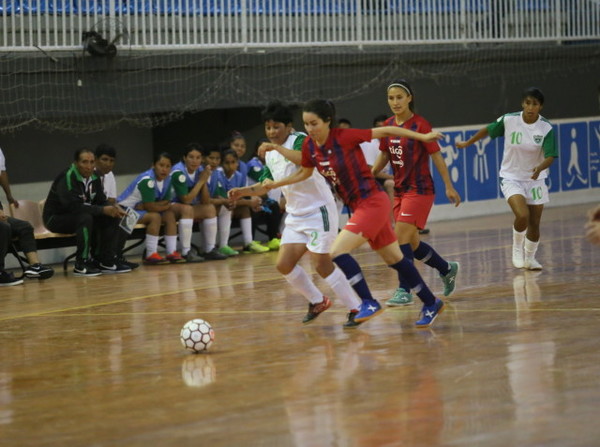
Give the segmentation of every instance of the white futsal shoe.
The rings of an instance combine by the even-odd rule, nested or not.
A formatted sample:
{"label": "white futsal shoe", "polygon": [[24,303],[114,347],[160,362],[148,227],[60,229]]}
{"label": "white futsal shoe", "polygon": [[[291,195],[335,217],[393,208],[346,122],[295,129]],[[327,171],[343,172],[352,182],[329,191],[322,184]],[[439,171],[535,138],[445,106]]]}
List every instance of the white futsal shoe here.
{"label": "white futsal shoe", "polygon": [[515,268],[522,268],[525,266],[523,248],[519,247],[517,247],[513,245],[512,254],[512,263]]}
{"label": "white futsal shoe", "polygon": [[534,258],[536,257],[527,257],[524,261],[524,268],[528,270],[542,270],[542,265]]}

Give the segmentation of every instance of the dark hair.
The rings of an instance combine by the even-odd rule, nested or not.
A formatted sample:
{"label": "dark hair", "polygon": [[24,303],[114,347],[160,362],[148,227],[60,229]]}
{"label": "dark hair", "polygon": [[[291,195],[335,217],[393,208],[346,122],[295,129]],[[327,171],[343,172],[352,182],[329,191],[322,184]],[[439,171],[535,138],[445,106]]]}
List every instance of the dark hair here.
{"label": "dark hair", "polygon": [[222,154],[222,160],[224,160],[228,155],[232,155],[235,159],[239,161],[239,158],[236,151],[232,149],[226,149]]}
{"label": "dark hair", "polygon": [[391,88],[396,87],[401,88],[406,91],[406,93],[412,96],[411,102],[409,104],[409,108],[413,113],[415,109],[414,93],[413,90],[408,82],[404,79],[396,79],[389,84],[387,88],[388,93]]}
{"label": "dark hair", "polygon": [[538,100],[541,105],[545,104],[544,103],[544,95],[541,90],[535,87],[530,87],[523,91],[522,96],[522,100],[523,100],[527,97],[532,97]]}
{"label": "dark hair", "polygon": [[90,153],[94,155],[94,153],[91,149],[87,148],[83,147],[85,148],[80,148],[75,151],[74,154],[74,160],[75,162],[79,161],[80,155],[84,153]]}
{"label": "dark hair", "polygon": [[173,164],[173,158],[171,154],[167,152],[162,152],[154,156],[153,161],[153,165],[157,163],[161,158],[167,158],[170,162],[172,166]]}
{"label": "dark hair", "polygon": [[201,155],[202,154],[204,153],[204,149],[202,145],[198,143],[194,142],[192,142],[187,144],[184,148],[183,156],[186,157],[188,156],[190,152],[194,151],[198,151]]}
{"label": "dark hair", "polygon": [[240,139],[245,139],[244,135],[238,131],[233,131],[229,139],[229,143],[231,143],[235,140]]}
{"label": "dark hair", "polygon": [[387,120],[388,116],[387,114],[382,114],[375,116],[375,118],[373,120],[373,127],[377,126],[378,121],[379,122],[383,122]]}
{"label": "dark hair", "polygon": [[291,109],[279,101],[271,101],[261,113],[261,115],[263,122],[272,121],[283,123],[287,125],[293,123],[293,115]]}
{"label": "dark hair", "polygon": [[350,120],[346,118],[339,118],[337,122],[337,124],[338,126],[343,123],[349,125],[347,126],[352,127],[352,124]]}
{"label": "dark hair", "polygon": [[98,145],[95,150],[95,154],[96,158],[100,158],[102,155],[106,155],[113,158],[116,158],[116,152],[115,148],[107,144],[103,143],[99,145]]}
{"label": "dark hair", "polygon": [[216,146],[212,145],[204,148],[202,153],[204,157],[208,157],[211,153],[215,152],[219,152],[220,155],[222,155],[222,149]]}
{"label": "dark hair", "polygon": [[335,124],[335,106],[331,101],[327,100],[319,99],[309,101],[304,104],[302,111],[304,112],[313,113],[324,121],[329,121],[329,128],[333,127]]}

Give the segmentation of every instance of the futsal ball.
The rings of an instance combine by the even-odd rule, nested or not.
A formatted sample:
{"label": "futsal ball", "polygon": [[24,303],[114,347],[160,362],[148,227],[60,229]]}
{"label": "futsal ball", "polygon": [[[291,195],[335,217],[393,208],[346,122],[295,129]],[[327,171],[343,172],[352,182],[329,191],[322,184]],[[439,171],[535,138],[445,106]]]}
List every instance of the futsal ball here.
{"label": "futsal ball", "polygon": [[193,319],[186,323],[181,330],[180,337],[181,342],[184,348],[194,352],[200,352],[208,350],[214,340],[214,331],[209,323],[201,319]]}

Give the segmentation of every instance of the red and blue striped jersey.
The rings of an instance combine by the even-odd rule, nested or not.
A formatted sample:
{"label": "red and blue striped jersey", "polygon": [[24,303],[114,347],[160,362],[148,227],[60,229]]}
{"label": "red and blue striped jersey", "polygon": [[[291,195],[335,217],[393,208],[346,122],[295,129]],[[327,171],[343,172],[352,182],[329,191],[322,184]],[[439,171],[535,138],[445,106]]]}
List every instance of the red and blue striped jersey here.
{"label": "red and blue striped jersey", "polygon": [[359,145],[363,142],[372,140],[372,129],[348,129],[332,128],[327,140],[323,146],[319,146],[313,139],[308,137],[304,140],[302,148],[302,167],[315,167],[328,181],[334,188],[345,204],[354,209],[363,200],[371,196],[374,192],[382,189],[376,180],[366,162],[362,151]]}
{"label": "red and blue striped jersey", "polygon": [[[380,139],[380,150],[388,152],[393,170],[396,194],[411,191],[421,195],[431,195],[435,193],[434,184],[429,165],[430,154],[441,150],[437,142],[431,142],[427,143],[405,137],[388,137]],[[388,118],[383,125],[401,127],[420,133],[427,133],[432,130],[429,122],[419,115],[415,114],[400,126],[395,122],[395,116]]]}

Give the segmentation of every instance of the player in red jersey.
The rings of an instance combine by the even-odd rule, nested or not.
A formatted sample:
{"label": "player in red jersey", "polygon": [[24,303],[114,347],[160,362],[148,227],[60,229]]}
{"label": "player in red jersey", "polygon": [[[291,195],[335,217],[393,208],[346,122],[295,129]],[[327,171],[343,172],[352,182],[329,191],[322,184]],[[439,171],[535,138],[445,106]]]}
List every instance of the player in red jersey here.
{"label": "player in red jersey", "polygon": [[265,181],[264,186],[269,189],[300,182],[310,177],[315,167],[330,182],[344,202],[352,211],[352,216],[337,237],[331,249],[331,255],[335,264],[343,271],[362,301],[361,307],[354,317],[354,327],[382,312],[382,307],[372,296],[361,269],[349,252],[367,241],[387,264],[410,282],[411,289],[415,290],[424,303],[421,317],[416,323],[416,327],[429,327],[444,308],[444,302],[433,295],[410,260],[404,258],[400,250],[388,217],[391,211],[390,200],[375,178],[367,164],[359,145],[363,142],[390,136],[408,137],[425,141],[435,141],[443,136],[437,132],[422,134],[407,129],[389,126],[370,129],[346,129],[334,128],[335,118],[335,106],[328,100],[312,100],[303,106],[303,121],[309,137],[303,142],[301,168],[291,175],[277,182]]}
{"label": "player in red jersey", "polygon": [[[445,185],[447,199],[457,207],[461,201],[460,195],[454,188],[437,141],[425,142],[406,137],[388,137],[380,140],[380,153],[372,168],[375,175],[390,161],[394,172],[394,208],[395,230],[402,253],[411,260],[415,258],[436,269],[444,283],[444,295],[448,296],[454,291],[460,263],[446,261],[428,244],[420,240],[419,230],[424,229],[434,201],[434,185],[429,166],[430,156]],[[406,80],[398,80],[391,83],[387,89],[388,104],[394,115],[384,122],[383,126],[395,126],[423,133],[432,131],[429,122],[414,112],[414,100],[413,91]],[[386,302],[387,306],[399,306],[412,304],[413,300],[407,280],[401,277],[399,287],[392,298]]]}

